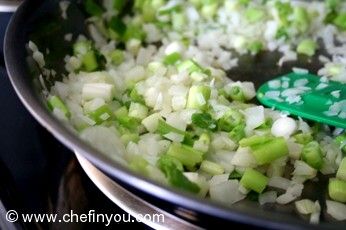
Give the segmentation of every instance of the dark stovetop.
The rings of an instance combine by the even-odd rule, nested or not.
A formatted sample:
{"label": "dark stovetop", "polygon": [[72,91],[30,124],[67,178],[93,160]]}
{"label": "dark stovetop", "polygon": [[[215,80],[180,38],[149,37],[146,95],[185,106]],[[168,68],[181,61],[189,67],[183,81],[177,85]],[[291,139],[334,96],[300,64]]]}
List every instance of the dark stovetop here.
{"label": "dark stovetop", "polygon": [[[1,54],[0,65],[0,177],[0,229],[10,229],[14,227],[18,229],[45,229],[49,227],[53,229],[104,229],[104,223],[83,223],[65,224],[61,223],[27,224],[21,223],[11,224],[5,220],[5,211],[13,209],[21,213],[66,213],[73,209],[74,213],[86,213],[90,210],[95,210],[95,213],[102,213],[123,214],[124,212],[99,191],[81,168],[73,153],[59,143],[31,117],[16,96],[7,76],[2,55]],[[0,14],[0,27],[1,47],[6,26],[11,14]],[[148,228],[140,223],[111,223],[110,227],[125,227]]]}

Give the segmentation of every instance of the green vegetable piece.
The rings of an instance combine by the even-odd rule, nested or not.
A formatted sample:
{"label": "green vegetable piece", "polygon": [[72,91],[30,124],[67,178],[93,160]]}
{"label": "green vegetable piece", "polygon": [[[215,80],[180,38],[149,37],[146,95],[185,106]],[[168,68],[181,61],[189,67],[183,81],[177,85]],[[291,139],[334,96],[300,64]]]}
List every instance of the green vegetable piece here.
{"label": "green vegetable piece", "polygon": [[218,8],[218,4],[216,3],[211,4],[203,5],[201,9],[201,15],[205,18],[209,19],[214,17],[216,14]]}
{"label": "green vegetable piece", "polygon": [[94,51],[90,50],[83,56],[82,61],[82,69],[88,72],[92,72],[98,69],[99,66],[96,55]]}
{"label": "green vegetable piece", "polygon": [[131,130],[135,130],[137,129],[139,125],[139,121],[136,119],[132,117],[128,116],[128,111],[126,107],[124,106],[114,112],[115,117],[119,124]]}
{"label": "green vegetable piece", "polygon": [[124,59],[124,54],[122,50],[115,50],[111,52],[110,56],[113,64],[117,65],[117,66],[123,63]]}
{"label": "green vegetable piece", "polygon": [[297,48],[297,52],[301,54],[304,54],[308,56],[313,56],[315,54],[317,47],[317,46],[316,42],[310,39],[306,39],[302,41],[301,41],[298,46]]}
{"label": "green vegetable piece", "polygon": [[175,133],[186,136],[186,132],[185,132],[170,125],[163,120],[164,119],[159,119],[157,131],[159,134],[163,136],[164,135],[172,132]]}
{"label": "green vegetable piece", "polygon": [[344,157],[341,162],[338,169],[336,176],[337,178],[342,180],[345,181],[346,181],[346,157]]}
{"label": "green vegetable piece", "polygon": [[263,48],[263,43],[260,41],[257,41],[250,43],[248,47],[248,49],[252,54],[256,54],[260,52]]}
{"label": "green vegetable piece", "polygon": [[230,172],[229,179],[229,180],[236,179],[237,179],[237,180],[242,178],[243,174],[239,173],[238,171],[234,170],[231,174]]}
{"label": "green vegetable piece", "polygon": [[190,192],[194,193],[198,193],[200,190],[199,186],[186,178],[183,173],[183,168],[180,162],[173,157],[172,157],[168,155],[162,155],[159,159],[157,163],[158,166],[160,170],[164,173],[168,180],[168,181],[172,186],[183,189]]}
{"label": "green vegetable piece", "polygon": [[303,145],[307,144],[313,140],[313,138],[311,134],[309,133],[300,133],[293,136],[295,138],[296,142]]}
{"label": "green vegetable piece", "polygon": [[244,115],[242,114],[238,111],[234,109],[230,109],[224,114],[225,115],[218,120],[218,125],[219,129],[223,131],[230,132],[237,126],[243,124],[244,124]]}
{"label": "green vegetable piece", "polygon": [[145,39],[146,35],[145,33],[139,25],[128,24],[125,32],[123,36],[123,41],[127,42],[128,41],[132,39],[137,39],[141,41],[143,41]]}
{"label": "green vegetable piece", "polygon": [[289,22],[289,16],[293,13],[293,9],[290,2],[286,2],[276,1],[275,4],[275,8],[277,9],[280,20],[282,25],[284,26],[288,26]]}
{"label": "green vegetable piece", "polygon": [[341,202],[346,202],[346,182],[341,180],[336,179],[334,178],[335,179],[330,179],[329,182],[328,189],[330,198],[336,201]]}
{"label": "green vegetable piece", "polygon": [[48,105],[49,109],[53,111],[55,109],[59,109],[65,116],[65,117],[69,118],[71,114],[69,110],[62,100],[57,96],[51,96],[48,100]]}
{"label": "green vegetable piece", "polygon": [[333,21],[333,24],[337,26],[340,30],[346,30],[346,12],[342,12],[338,14]]}
{"label": "green vegetable piece", "polygon": [[261,145],[270,142],[273,138],[269,136],[257,136],[255,135],[250,137],[242,139],[239,143],[241,147],[252,147],[257,145]]}
{"label": "green vegetable piece", "polygon": [[229,91],[228,93],[230,98],[235,101],[245,102],[244,101],[246,100],[245,96],[241,87],[237,86],[232,86]]}
{"label": "green vegetable piece", "polygon": [[129,95],[132,101],[135,102],[143,104],[145,104],[145,102],[142,95],[139,94],[136,88],[133,88],[130,93],[130,95]]}
{"label": "green vegetable piece", "polygon": [[237,142],[238,142],[246,136],[245,131],[245,124],[240,124],[236,126],[231,130],[231,132],[229,134],[229,138],[234,141]]}
{"label": "green vegetable piece", "polygon": [[203,152],[196,150],[189,146],[176,143],[172,143],[167,152],[167,154],[177,159],[185,166],[192,168],[196,166],[196,164],[198,164],[202,162],[203,158]]}
{"label": "green vegetable piece", "polygon": [[216,163],[207,160],[203,160],[201,164],[200,169],[205,172],[212,175],[219,175],[224,173],[224,168],[220,165]]}
{"label": "green vegetable piece", "polygon": [[121,137],[121,141],[126,145],[130,142],[132,142],[137,143],[140,139],[139,135],[135,133],[125,133],[127,134],[123,134]]}
{"label": "green vegetable piece", "polygon": [[304,147],[302,151],[302,160],[304,161],[312,167],[318,170],[322,168],[323,163],[323,159],[322,152],[318,143],[319,142],[313,141],[304,146]]}
{"label": "green vegetable piece", "polygon": [[192,123],[198,127],[205,129],[214,130],[215,130],[216,126],[216,121],[214,120],[213,119],[209,113],[194,113],[191,118],[192,119]]}
{"label": "green vegetable piece", "polygon": [[191,73],[195,71],[203,72],[203,69],[198,63],[191,59],[187,60],[186,60],[178,64],[177,68],[179,72],[182,72],[187,71],[189,73]]}
{"label": "green vegetable piece", "polygon": [[295,7],[293,12],[294,16],[293,26],[294,26],[302,33],[306,32],[309,29],[310,21],[309,15],[306,9],[302,7]]}
{"label": "green vegetable piece", "polygon": [[340,146],[340,147],[343,152],[346,153],[346,134],[343,134],[338,136],[335,138],[336,143]]}
{"label": "green vegetable piece", "polygon": [[262,193],[266,187],[269,180],[268,178],[261,173],[253,169],[249,168],[247,168],[244,173],[240,181],[240,184],[247,189],[254,191],[258,193]]}
{"label": "green vegetable piece", "polygon": [[174,12],[176,13],[177,12],[181,11],[182,7],[180,4],[174,4],[176,5],[172,5],[172,6],[167,8],[165,7],[164,9],[160,9],[158,12],[158,15],[162,16],[163,15],[168,15]]}
{"label": "green vegetable piece", "polygon": [[341,4],[341,0],[325,0],[326,7],[330,10],[333,11],[337,11],[339,8]]}
{"label": "green vegetable piece", "polygon": [[129,168],[136,172],[137,172],[143,175],[147,175],[147,169],[148,163],[142,156],[138,156],[138,155],[134,157],[133,156],[129,164]]}
{"label": "green vegetable piece", "polygon": [[90,118],[96,122],[96,124],[100,124],[112,118],[113,116],[113,114],[110,108],[106,105],[102,105],[102,106],[98,108],[94,111],[93,111],[88,114]]}
{"label": "green vegetable piece", "polygon": [[86,53],[92,49],[92,45],[90,41],[78,41],[80,42],[76,42],[73,46],[73,51],[75,56],[81,55],[85,55]]}
{"label": "green vegetable piece", "polygon": [[265,17],[265,14],[263,10],[255,8],[250,8],[245,11],[245,18],[249,21],[247,22],[253,23],[257,22],[261,20]]}
{"label": "green vegetable piece", "polygon": [[273,138],[275,137],[263,136],[254,136],[247,138],[243,139],[239,142],[240,146],[245,147],[250,147],[252,151],[252,153],[258,164],[261,165],[270,163],[275,160],[288,154],[288,148],[285,139],[281,137]]}
{"label": "green vegetable piece", "polygon": [[166,65],[173,65],[177,63],[177,62],[181,60],[181,54],[177,52],[173,52],[175,53],[172,53],[168,55],[164,58],[163,63]]}
{"label": "green vegetable piece", "polygon": [[210,87],[202,85],[194,85],[190,88],[187,103],[187,108],[197,109],[204,110],[206,109],[208,104],[208,100],[210,99],[211,90]]}
{"label": "green vegetable piece", "polygon": [[109,22],[108,25],[109,29],[116,34],[121,37],[122,36],[125,34],[127,28],[125,24],[122,20],[122,19],[117,16],[113,16]]}
{"label": "green vegetable piece", "polygon": [[116,11],[118,14],[122,12],[125,6],[127,1],[125,0],[113,0],[113,9],[116,10]]}
{"label": "green vegetable piece", "polygon": [[276,33],[275,38],[277,39],[284,38],[285,40],[289,38],[289,34],[286,27],[284,26],[283,26],[279,28]]}
{"label": "green vegetable piece", "polygon": [[93,16],[95,16],[99,17],[103,14],[103,10],[104,11],[102,7],[93,0],[86,0],[84,4],[85,11],[89,14]]}

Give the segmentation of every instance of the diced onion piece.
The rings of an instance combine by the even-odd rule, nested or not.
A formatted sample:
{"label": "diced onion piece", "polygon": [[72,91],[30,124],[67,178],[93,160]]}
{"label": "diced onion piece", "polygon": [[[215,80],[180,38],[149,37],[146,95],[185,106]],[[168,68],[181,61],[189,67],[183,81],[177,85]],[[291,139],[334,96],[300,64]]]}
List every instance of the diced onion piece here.
{"label": "diced onion piece", "polygon": [[335,219],[339,221],[341,221],[346,220],[346,205],[339,202],[328,200],[326,202],[327,209],[327,213],[330,215]]}
{"label": "diced onion piece", "polygon": [[310,214],[311,214],[317,211],[316,208],[315,203],[312,201],[308,199],[303,199],[295,202],[295,206],[298,212],[305,215]]}
{"label": "diced onion piece", "polygon": [[85,100],[91,100],[97,98],[101,98],[105,100],[107,102],[112,100],[113,94],[113,90],[114,86],[110,84],[102,83],[88,83],[84,85],[82,91],[82,98]]}
{"label": "diced onion piece", "polygon": [[267,191],[269,192],[265,192],[259,195],[259,201],[260,205],[263,205],[267,203],[275,203],[275,202],[277,198],[277,192],[275,191]]}
{"label": "diced onion piece", "polygon": [[237,202],[244,199],[246,196],[239,191],[239,184],[238,180],[226,180],[228,181],[221,182],[211,186],[209,191],[211,199],[220,202],[224,204],[228,204],[229,205]]}
{"label": "diced onion piece", "polygon": [[147,130],[152,133],[155,132],[158,126],[159,120],[161,117],[162,116],[158,113],[155,113],[143,119],[141,123],[142,123]]}
{"label": "diced onion piece", "polygon": [[297,127],[296,121],[291,118],[287,117],[283,117],[281,118],[280,118],[274,122],[271,129],[271,133],[275,136],[278,137],[280,136],[288,138],[290,136],[296,131]]}

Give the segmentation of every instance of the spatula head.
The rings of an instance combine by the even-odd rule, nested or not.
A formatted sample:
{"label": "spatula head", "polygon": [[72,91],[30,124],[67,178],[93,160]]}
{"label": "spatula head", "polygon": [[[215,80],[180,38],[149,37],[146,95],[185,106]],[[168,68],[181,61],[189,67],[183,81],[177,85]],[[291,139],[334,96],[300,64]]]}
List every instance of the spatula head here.
{"label": "spatula head", "polygon": [[342,128],[346,128],[346,85],[338,82],[330,81],[326,78],[307,73],[289,73],[289,74],[282,76],[267,82],[260,87],[257,92],[257,98],[263,105],[286,112],[292,115],[322,123]]}

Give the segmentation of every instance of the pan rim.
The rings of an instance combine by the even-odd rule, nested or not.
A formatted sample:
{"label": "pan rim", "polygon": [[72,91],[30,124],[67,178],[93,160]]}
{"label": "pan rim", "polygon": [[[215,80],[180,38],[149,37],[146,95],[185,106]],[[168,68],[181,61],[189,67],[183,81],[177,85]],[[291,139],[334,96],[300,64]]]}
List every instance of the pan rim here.
{"label": "pan rim", "polygon": [[71,150],[79,153],[108,175],[119,180],[125,184],[129,185],[159,199],[214,217],[236,222],[276,229],[289,229],[326,228],[333,227],[324,223],[316,226],[308,224],[306,221],[284,215],[276,212],[274,221],[270,215],[264,215],[264,213],[254,211],[248,212],[241,211],[234,207],[227,207],[203,198],[198,197],[160,184],[133,172],[116,162],[111,160],[98,151],[91,147],[74,134],[52,115],[40,102],[28,83],[25,80],[23,76],[28,75],[27,70],[20,68],[23,64],[19,58],[20,46],[23,46],[20,39],[24,32],[19,28],[27,22],[36,7],[37,7],[45,1],[41,0],[30,0],[24,1],[12,17],[6,31],[4,43],[4,53],[7,72],[12,85],[21,101],[33,117],[58,140]]}

